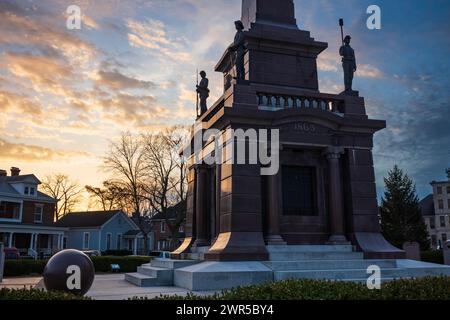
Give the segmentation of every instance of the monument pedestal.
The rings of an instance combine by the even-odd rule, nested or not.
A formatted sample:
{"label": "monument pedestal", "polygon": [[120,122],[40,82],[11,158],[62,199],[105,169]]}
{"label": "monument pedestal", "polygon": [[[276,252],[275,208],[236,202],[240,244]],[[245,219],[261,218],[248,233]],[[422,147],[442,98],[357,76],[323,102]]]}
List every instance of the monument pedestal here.
{"label": "monument pedestal", "polygon": [[[191,146],[201,143],[202,158],[197,159],[200,150],[192,150],[188,162],[188,174],[187,239],[175,253],[191,252],[193,248],[211,245],[203,259],[213,261],[267,261],[268,255],[265,245],[296,245],[353,244],[368,258],[401,258],[405,253],[391,245],[382,237],[380,230],[372,151],[374,134],[386,126],[386,121],[369,119],[366,112],[364,100],[357,91],[329,94],[319,91],[316,58],[329,44],[313,39],[310,32],[297,28],[293,0],[244,0],[242,15],[247,50],[245,54],[245,80],[232,80],[236,72],[231,51],[227,49],[215,68],[224,75],[224,93],[218,101],[197,120]],[[279,155],[279,170],[275,175],[263,176],[260,169],[268,165],[259,159],[250,163],[248,153],[254,142],[261,143],[259,136],[263,129],[267,134],[262,143],[274,154]],[[205,158],[218,152],[215,139],[195,139],[208,128],[220,132],[222,147],[229,147],[234,151],[225,153],[220,163],[205,165]],[[272,148],[271,133],[278,132],[279,144]],[[245,144],[244,155],[236,154],[238,142]],[[228,132],[243,132],[244,137],[229,137]],[[237,156],[246,159],[245,164],[237,164]]]}

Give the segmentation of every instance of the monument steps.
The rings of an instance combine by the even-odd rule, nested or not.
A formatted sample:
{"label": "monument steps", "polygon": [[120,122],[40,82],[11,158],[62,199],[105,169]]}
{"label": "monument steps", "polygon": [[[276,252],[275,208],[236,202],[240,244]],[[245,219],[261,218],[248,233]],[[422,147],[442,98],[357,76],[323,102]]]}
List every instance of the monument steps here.
{"label": "monument steps", "polygon": [[381,282],[391,281],[395,279],[417,278],[427,276],[450,275],[450,267],[417,261],[401,259],[364,259],[363,254],[350,245],[325,245],[317,246],[305,245],[292,246],[284,245],[278,246],[266,246],[269,253],[270,260],[265,262],[253,261],[229,262],[220,262],[193,260],[179,260],[155,258],[150,263],[140,266],[136,273],[129,273],[125,275],[125,280],[140,287],[163,286],[170,286],[174,285],[195,291],[202,290],[219,290],[265,282],[292,279],[310,279],[366,283],[369,276],[366,269],[373,264],[381,269]]}
{"label": "monument steps", "polygon": [[326,253],[333,252],[353,252],[354,250],[353,245],[267,245],[266,248],[269,253],[292,252],[328,252]]}
{"label": "monument steps", "polygon": [[137,268],[137,272],[125,274],[125,280],[140,287],[165,286],[173,286],[174,282],[174,270],[185,267],[190,266],[199,262],[200,261],[187,260],[183,260],[165,259],[155,258],[149,264],[144,264]]}
{"label": "monument steps", "polygon": [[156,277],[153,277],[149,276],[136,272],[134,273],[129,273],[125,274],[125,280],[139,287],[143,287],[162,286],[170,286],[174,283],[165,283]]}
{"label": "monument steps", "polygon": [[[367,273],[367,269],[333,269],[329,270],[306,270],[284,271],[274,271],[274,280],[303,279],[318,279],[339,280],[364,279],[365,277],[366,281],[370,274]],[[381,278],[390,278],[392,279],[405,278],[409,277],[406,269],[396,268],[381,268]]]}
{"label": "monument steps", "polygon": [[395,268],[396,264],[395,260],[354,260],[316,260],[294,261],[269,261],[264,263],[274,271],[308,270],[322,270],[345,269],[366,269],[371,265],[376,265],[382,268]]}
{"label": "monument steps", "polygon": [[337,251],[323,252],[294,251],[288,252],[269,252],[269,261],[286,261],[309,260],[359,260],[363,259],[363,253],[359,252],[341,252]]}
{"label": "monument steps", "polygon": [[196,260],[184,260],[166,259],[156,258],[151,261],[150,265],[153,267],[165,268],[170,269],[176,269],[189,266],[198,263],[198,261]]}

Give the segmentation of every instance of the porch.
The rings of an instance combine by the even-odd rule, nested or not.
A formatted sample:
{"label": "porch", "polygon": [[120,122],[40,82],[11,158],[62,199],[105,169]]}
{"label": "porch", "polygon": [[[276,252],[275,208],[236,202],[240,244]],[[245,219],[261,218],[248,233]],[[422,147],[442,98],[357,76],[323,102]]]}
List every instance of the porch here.
{"label": "porch", "polygon": [[17,248],[22,258],[41,259],[49,258],[50,257],[57,252],[65,248],[66,241],[64,235],[65,228],[42,227],[18,226],[0,225],[0,242],[4,243],[5,247],[13,247]]}

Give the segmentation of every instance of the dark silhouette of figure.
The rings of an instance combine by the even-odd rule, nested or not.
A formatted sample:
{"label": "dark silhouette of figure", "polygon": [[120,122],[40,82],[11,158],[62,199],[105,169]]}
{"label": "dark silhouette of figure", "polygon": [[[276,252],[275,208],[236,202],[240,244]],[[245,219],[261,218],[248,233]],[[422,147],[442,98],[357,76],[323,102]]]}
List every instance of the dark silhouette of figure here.
{"label": "dark silhouette of figure", "polygon": [[340,48],[339,52],[342,57],[342,62],[344,74],[344,78],[345,90],[347,92],[352,92],[352,84],[355,71],[356,72],[357,68],[355,54],[354,50],[350,47],[351,36],[347,35],[344,40],[344,45]]}
{"label": "dark silhouette of figure", "polygon": [[209,85],[209,81],[206,77],[206,72],[201,70],[200,74],[201,78],[202,78],[196,90],[198,94],[200,99],[200,103],[201,115],[205,113],[207,110],[207,99],[209,96],[210,89],[209,91],[208,87]]}
{"label": "dark silhouette of figure", "polygon": [[239,20],[235,22],[235,26],[237,31],[232,46],[230,46],[229,50],[235,52],[235,62],[237,74],[236,75],[236,79],[241,80],[245,80],[245,71],[244,60],[246,47],[245,44],[245,37],[243,32],[244,26],[242,22]]}

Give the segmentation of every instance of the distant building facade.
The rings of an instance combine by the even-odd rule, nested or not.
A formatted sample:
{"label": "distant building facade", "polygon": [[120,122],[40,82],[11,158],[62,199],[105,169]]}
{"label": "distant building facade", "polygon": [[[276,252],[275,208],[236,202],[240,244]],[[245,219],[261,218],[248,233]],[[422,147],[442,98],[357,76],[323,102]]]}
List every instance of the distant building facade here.
{"label": "distant building facade", "polygon": [[20,175],[20,168],[12,167],[9,177],[6,170],[0,170],[0,242],[4,243],[5,247],[13,247],[17,248],[22,256],[28,256],[34,258],[49,256],[60,250],[64,247],[64,239],[65,228],[54,225],[54,216],[56,201],[52,198],[37,189],[41,183],[34,174]]}
{"label": "distant building facade", "polygon": [[[151,249],[153,245],[151,236],[146,238],[140,229],[127,214],[119,210],[107,211],[85,212],[70,213],[61,218],[55,225],[66,228],[67,248],[75,249],[84,251],[93,250],[101,251],[116,250],[129,250],[135,255],[148,255],[147,251]],[[146,247],[144,241],[148,241]]]}
{"label": "distant building facade", "polygon": [[430,239],[431,246],[436,249],[441,248],[444,242],[450,238],[450,179],[447,181],[434,181],[430,183],[433,189],[433,193],[424,198],[420,203]]}
{"label": "distant building facade", "polygon": [[[173,250],[178,247],[181,243],[185,236],[184,229],[185,225],[186,209],[186,202],[181,202],[173,207],[168,208],[167,213],[167,217],[165,217],[160,213],[158,213],[151,218],[152,231],[154,235],[154,250],[161,251],[169,251]],[[179,221],[176,236],[172,233],[166,221],[176,222],[177,220]]]}

